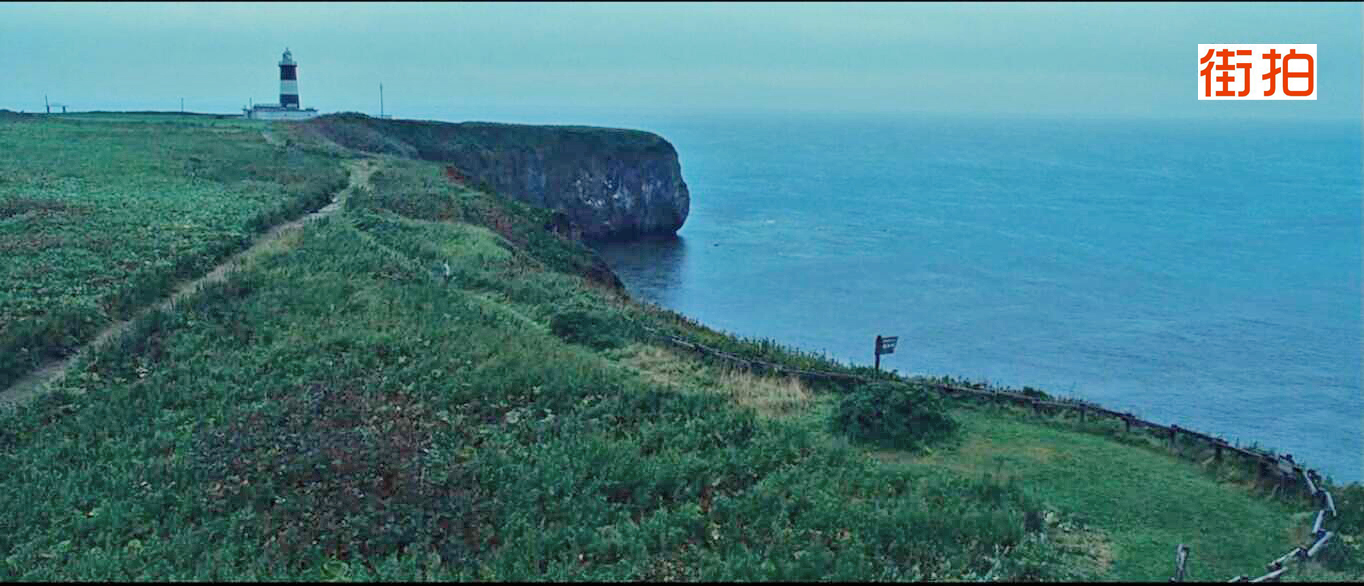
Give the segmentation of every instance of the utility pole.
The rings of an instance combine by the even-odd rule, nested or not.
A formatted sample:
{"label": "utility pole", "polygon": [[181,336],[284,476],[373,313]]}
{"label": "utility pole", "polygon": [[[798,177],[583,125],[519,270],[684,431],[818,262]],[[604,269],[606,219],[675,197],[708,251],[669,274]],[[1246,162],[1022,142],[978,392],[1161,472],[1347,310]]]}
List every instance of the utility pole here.
{"label": "utility pole", "polygon": [[379,84],[380,104],[381,107],[380,112],[380,118],[383,119],[384,117],[384,108],[383,91],[383,87],[382,83]]}
{"label": "utility pole", "polygon": [[184,114],[184,99],[180,97],[180,112]]}
{"label": "utility pole", "polygon": [[45,93],[44,99],[45,101],[45,105],[46,113],[49,114],[51,113],[51,109],[50,104],[48,100],[48,97]]}

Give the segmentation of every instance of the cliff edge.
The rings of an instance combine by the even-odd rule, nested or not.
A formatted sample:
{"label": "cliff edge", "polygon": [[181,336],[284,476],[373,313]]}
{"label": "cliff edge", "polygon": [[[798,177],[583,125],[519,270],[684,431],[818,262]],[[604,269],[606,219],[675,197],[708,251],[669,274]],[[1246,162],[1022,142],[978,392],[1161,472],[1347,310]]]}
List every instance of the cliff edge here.
{"label": "cliff edge", "polygon": [[540,126],[475,122],[453,123],[429,121],[378,119],[359,114],[324,115],[303,124],[345,148],[445,163],[450,177],[474,186],[484,184],[501,194],[537,206],[563,212],[587,239],[614,240],[678,231],[687,218],[690,199],[674,146],[658,135],[643,131],[577,126]]}

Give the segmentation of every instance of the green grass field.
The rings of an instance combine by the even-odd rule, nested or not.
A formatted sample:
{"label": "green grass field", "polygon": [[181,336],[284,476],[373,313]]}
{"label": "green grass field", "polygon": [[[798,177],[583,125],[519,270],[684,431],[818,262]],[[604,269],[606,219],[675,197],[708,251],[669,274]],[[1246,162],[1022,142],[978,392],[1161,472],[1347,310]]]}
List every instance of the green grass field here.
{"label": "green grass field", "polygon": [[0,387],[4,387],[45,361],[63,355],[89,340],[101,327],[168,293],[176,281],[201,273],[246,244],[255,233],[324,202],[345,182],[337,161],[298,149],[278,149],[266,143],[259,123],[173,115],[122,116],[73,115],[0,121],[0,224],[0,283]]}
{"label": "green grass field", "polygon": [[[657,345],[639,331],[642,323],[740,354],[805,367],[854,370],[768,341],[733,339],[661,309],[632,303],[614,288],[586,247],[545,231],[551,213],[446,182],[439,164],[383,158],[367,189],[349,194],[342,212],[308,225],[232,275],[167,310],[154,311],[114,342],[80,361],[57,388],[0,421],[0,580],[1076,580],[1167,580],[1177,543],[1191,544],[1190,577],[1215,581],[1253,572],[1302,541],[1304,502],[1270,498],[1229,471],[1191,461],[1102,427],[950,400],[947,413],[961,424],[955,436],[912,453],[850,442],[829,424],[842,390],[731,370]],[[1319,579],[1360,577],[1359,549],[1351,536],[1300,576]],[[1357,535],[1363,506],[1357,485],[1339,493],[1340,530]],[[326,150],[276,127],[309,156],[326,162]],[[117,138],[91,141],[117,153]],[[108,138],[119,125],[91,133]]]}

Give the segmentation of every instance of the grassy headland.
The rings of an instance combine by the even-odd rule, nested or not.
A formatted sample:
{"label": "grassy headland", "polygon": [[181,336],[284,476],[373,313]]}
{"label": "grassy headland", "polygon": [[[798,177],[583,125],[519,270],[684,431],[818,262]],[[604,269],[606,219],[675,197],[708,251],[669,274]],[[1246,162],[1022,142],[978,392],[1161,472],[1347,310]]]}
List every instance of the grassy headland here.
{"label": "grassy headland", "polygon": [[[1166,580],[1177,542],[1193,546],[1189,578],[1217,580],[1254,572],[1301,541],[1303,502],[1273,499],[1242,480],[1237,471],[1178,458],[1161,448],[1113,439],[1103,428],[948,400],[943,413],[958,423],[954,434],[908,450],[850,441],[830,423],[847,390],[740,372],[666,348],[642,333],[642,325],[790,367],[862,372],[770,342],[733,339],[670,312],[628,300],[586,246],[550,232],[552,213],[450,182],[439,163],[381,156],[367,188],[348,193],[342,212],[310,224],[221,283],[137,321],[128,333],[84,359],[53,390],[0,421],[0,580],[468,579],[731,580]],[[277,147],[244,139],[228,160],[246,168],[286,159],[288,168],[329,186],[348,155],[299,134]],[[97,138],[75,140],[126,157],[156,148],[159,126],[94,120],[75,127]],[[27,172],[66,147],[44,142],[67,122],[41,119],[18,131],[0,120],[0,137],[35,152]],[[1336,578],[1364,576],[1352,536],[1302,576]],[[1357,536],[1363,506],[1357,486],[1337,492],[1341,532]],[[214,126],[194,125],[176,131],[214,138]],[[118,224],[91,224],[92,237],[122,231]],[[80,195],[95,187],[84,182],[69,187]],[[52,262],[31,251],[25,263]]]}
{"label": "grassy headland", "polygon": [[45,361],[66,354],[90,340],[99,329],[168,293],[174,281],[205,272],[230,253],[243,248],[255,233],[321,204],[346,182],[333,159],[300,149],[275,149],[262,136],[263,125],[201,116],[72,115],[54,116],[10,116],[0,126],[0,224],[0,284],[0,389]]}

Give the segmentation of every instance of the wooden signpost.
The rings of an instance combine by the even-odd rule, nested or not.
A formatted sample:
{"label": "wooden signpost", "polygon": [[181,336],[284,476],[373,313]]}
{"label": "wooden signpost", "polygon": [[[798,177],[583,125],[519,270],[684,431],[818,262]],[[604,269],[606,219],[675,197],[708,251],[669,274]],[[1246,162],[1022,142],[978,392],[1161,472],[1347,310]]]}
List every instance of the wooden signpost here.
{"label": "wooden signpost", "polygon": [[879,335],[876,337],[875,356],[875,369],[879,371],[880,356],[884,354],[893,354],[898,341],[898,336],[893,336],[883,337]]}

